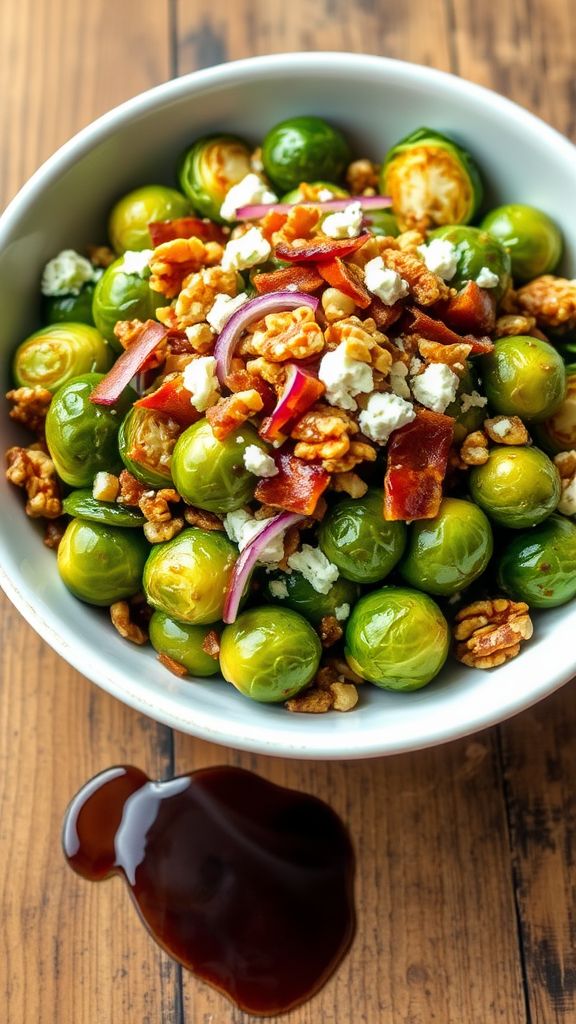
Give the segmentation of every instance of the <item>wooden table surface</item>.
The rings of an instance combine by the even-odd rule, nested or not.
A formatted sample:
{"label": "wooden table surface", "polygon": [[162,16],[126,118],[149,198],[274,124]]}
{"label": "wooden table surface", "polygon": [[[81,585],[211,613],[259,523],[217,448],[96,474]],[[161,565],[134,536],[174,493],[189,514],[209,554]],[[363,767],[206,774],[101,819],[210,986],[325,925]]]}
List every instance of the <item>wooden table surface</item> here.
{"label": "wooden table surface", "polygon": [[[60,660],[2,597],[0,611],[0,1021],[21,1024],[243,1024],[249,1019],[165,957],[143,930],[119,879],[94,887],[68,871],[59,849],[61,818],[69,797],[90,775],[116,762],[132,762],[158,777],[218,763],[242,764],[276,781],[327,798],[349,824],[356,845],[358,933],[350,955],[320,995],[285,1019],[292,1024],[471,1024],[576,1021],[576,704],[573,684],[503,726],[434,750],[363,763],[297,763],[235,753],[170,731],[120,705]],[[246,0],[193,3],[182,0],[0,0],[0,191],[5,201],[58,145],[102,112],[143,89],[199,67],[248,55],[298,49],[363,50],[436,66],[502,91],[576,139],[576,6],[572,0],[505,0],[484,4],[471,0]]]}

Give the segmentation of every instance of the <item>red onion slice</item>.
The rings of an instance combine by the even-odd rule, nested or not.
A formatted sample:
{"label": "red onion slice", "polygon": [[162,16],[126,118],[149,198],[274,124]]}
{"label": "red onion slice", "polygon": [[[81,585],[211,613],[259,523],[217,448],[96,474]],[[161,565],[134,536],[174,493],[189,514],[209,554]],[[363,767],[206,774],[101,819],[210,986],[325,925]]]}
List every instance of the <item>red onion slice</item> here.
{"label": "red onion slice", "polygon": [[266,521],[266,525],[246,546],[241,552],[233,570],[225,600],[223,616],[223,621],[228,624],[233,623],[236,619],[240,603],[247,583],[261,553],[271,540],[292,526],[304,519],[302,515],[287,512],[283,512],[278,515]]}
{"label": "red onion slice", "polygon": [[98,405],[111,406],[116,402],[124,389],[138,372],[157,346],[167,334],[167,328],[161,324],[148,319],[142,326],[139,337],[130,347],[123,352],[106,375],[96,386],[90,396],[90,401]]}
{"label": "red onion slice", "polygon": [[335,212],[344,210],[352,203],[360,203],[363,210],[369,211],[389,208],[392,204],[392,199],[387,196],[379,195],[375,196],[352,196],[345,198],[333,199],[324,201],[318,200],[314,201],[304,200],[297,203],[252,204],[241,207],[236,210],[235,219],[240,221],[245,220],[253,220],[262,218],[269,212],[285,213],[289,214],[294,207],[301,205],[322,207],[322,211]]}

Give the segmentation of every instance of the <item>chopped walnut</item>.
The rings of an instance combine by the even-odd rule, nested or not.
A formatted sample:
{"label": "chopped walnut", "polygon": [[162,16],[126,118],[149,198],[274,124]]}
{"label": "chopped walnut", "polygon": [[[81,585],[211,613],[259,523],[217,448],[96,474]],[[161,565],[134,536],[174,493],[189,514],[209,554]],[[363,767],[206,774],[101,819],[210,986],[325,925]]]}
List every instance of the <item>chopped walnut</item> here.
{"label": "chopped walnut", "polygon": [[501,415],[484,420],[484,429],[489,438],[495,443],[499,444],[508,445],[521,446],[529,444],[530,437],[524,424],[520,418],[516,416],[508,416]]}
{"label": "chopped walnut", "polygon": [[156,312],[158,320],[171,328],[185,330],[189,327],[206,321],[206,317],[213,305],[218,294],[225,294],[234,298],[238,293],[238,275],[234,270],[225,271],[219,265],[205,269],[186,278],[183,283],[183,287],[172,306],[159,308]]}
{"label": "chopped walnut", "polygon": [[7,466],[6,477],[12,483],[25,489],[27,494],[27,500],[25,508],[26,514],[32,518],[44,517],[50,519],[58,518],[62,513],[62,505],[55,467],[50,457],[39,445],[35,444],[26,448],[15,446],[6,451]]}
{"label": "chopped walnut", "polygon": [[[298,526],[289,527],[284,536],[283,545],[283,556],[277,566],[284,571],[291,571],[287,560],[300,548],[301,527],[305,526],[306,520]],[[273,509],[269,506],[265,506],[273,515],[277,514],[277,509]]]}
{"label": "chopped walnut", "polygon": [[28,387],[23,386],[7,392],[6,398],[14,404],[9,413],[11,418],[39,436],[43,436],[46,416],[53,394],[47,389],[40,386]]}
{"label": "chopped walnut", "polygon": [[119,478],[115,475],[102,470],[96,473],[93,481],[92,494],[94,498],[101,501],[112,502],[116,501],[120,491],[120,485]]}
{"label": "chopped walnut", "polygon": [[120,489],[116,501],[121,504],[137,507],[142,496],[146,491],[146,487],[135,478],[128,470],[124,469],[119,476],[119,481]]}
{"label": "chopped walnut", "polygon": [[89,259],[93,266],[105,269],[113,263],[117,259],[117,255],[110,247],[103,245],[90,245],[87,250]]}
{"label": "chopped walnut", "polygon": [[460,375],[464,373],[466,366],[466,361],[473,347],[467,343],[443,344],[421,338],[418,342],[418,348],[421,356],[427,361],[431,363],[442,363],[447,365],[455,372]]}
{"label": "chopped walnut", "polygon": [[477,430],[468,435],[465,439],[460,449],[460,458],[465,465],[472,466],[485,464],[488,460],[489,454],[488,443],[488,439],[482,430]]}
{"label": "chopped walnut", "polygon": [[377,370],[385,375],[389,373],[393,361],[391,353],[385,346],[388,340],[377,328],[374,320],[370,317],[364,321],[355,316],[350,316],[331,324],[325,332],[326,344],[329,349],[335,349],[343,342],[346,346],[346,354],[349,358],[370,364]]}
{"label": "chopped walnut", "polygon": [[323,647],[327,648],[332,646],[342,638],[343,634],[343,629],[336,617],[332,615],[326,615],[321,619],[318,631]]}
{"label": "chopped walnut", "polygon": [[562,489],[562,493],[558,506],[558,511],[567,516],[572,516],[576,515],[576,450],[565,451],[554,456],[554,462],[560,475]]}
{"label": "chopped walnut", "polygon": [[57,519],[55,520],[49,520],[46,524],[44,534],[43,542],[46,547],[52,550],[57,550],[66,528],[67,522],[63,519]]}
{"label": "chopped walnut", "polygon": [[328,287],[324,291],[321,297],[321,301],[326,319],[329,324],[343,319],[352,315],[356,309],[356,304],[352,298],[336,288]]}
{"label": "chopped walnut", "polygon": [[139,508],[149,522],[158,523],[168,522],[172,517],[172,511],[169,507],[170,503],[177,503],[181,501],[180,496],[177,491],[172,488],[162,488],[157,491],[145,491],[138,501]]}
{"label": "chopped walnut", "polygon": [[286,220],[282,227],[274,234],[273,240],[276,245],[281,241],[292,243],[297,240],[305,240],[311,238],[320,219],[320,212],[316,206],[297,205],[290,211]]}
{"label": "chopped walnut", "polygon": [[354,467],[364,461],[373,462],[376,460],[377,456],[376,450],[370,445],[364,442],[351,441],[348,451],[343,455],[339,457],[334,456],[323,458],[323,466],[326,471],[330,473],[346,473],[354,469]]}
{"label": "chopped walnut", "polygon": [[220,639],[219,635],[215,629],[211,629],[206,634],[202,643],[202,650],[209,656],[218,662],[220,650]]}
{"label": "chopped walnut", "polygon": [[181,290],[186,278],[206,267],[220,264],[224,249],[218,242],[210,241],[205,243],[197,237],[188,238],[179,238],[162,243],[155,248],[149,263],[151,274],[148,286],[154,291],[162,294],[169,298],[175,297]]}
{"label": "chopped walnut", "polygon": [[547,274],[537,278],[518,290],[517,295],[518,304],[523,313],[535,317],[539,326],[545,328],[565,326],[570,329],[576,326],[576,280],[571,280]]}
{"label": "chopped walnut", "polygon": [[224,525],[221,519],[214,513],[193,507],[187,507],[184,513],[184,518],[189,525],[196,526],[203,529],[211,531],[224,531]]}
{"label": "chopped walnut", "polygon": [[263,401],[256,388],[244,391],[240,391],[225,398],[219,399],[217,403],[206,411],[206,415],[215,437],[220,441],[224,440],[233,430],[240,426],[263,408]]}
{"label": "chopped walnut", "polygon": [[409,253],[388,249],[383,254],[383,259],[386,267],[397,272],[409,284],[411,293],[416,301],[423,306],[429,306],[443,299],[447,299],[450,294],[449,288],[441,278],[429,270],[421,259]]}
{"label": "chopped walnut", "polygon": [[346,712],[353,709],[357,705],[359,697],[356,685],[342,681],[335,681],[330,686],[329,690],[333,697],[333,710],[342,712]]}
{"label": "chopped walnut", "polygon": [[364,158],[353,161],[347,168],[345,177],[346,183],[352,195],[360,195],[364,194],[366,189],[378,189],[378,166],[368,159]]}
{"label": "chopped walnut", "polygon": [[149,543],[154,544],[163,543],[171,539],[181,532],[184,527],[184,519],[180,517],[175,517],[163,522],[152,522],[148,521],[144,524],[143,531],[145,536]]}
{"label": "chopped walnut", "polygon": [[186,336],[193,351],[203,355],[211,353],[214,347],[215,341],[215,333],[207,322],[203,322],[192,324],[186,328]]}
{"label": "chopped walnut", "polygon": [[[364,684],[364,679],[351,669],[346,660],[340,657],[333,656],[327,659],[326,668],[335,674],[332,680],[337,679],[355,683],[357,685]],[[316,681],[316,685],[321,685],[318,674]]]}
{"label": "chopped walnut", "polygon": [[323,334],[315,319],[313,311],[306,305],[290,311],[269,314],[264,318],[265,328],[256,330],[244,343],[250,347],[241,350],[253,355],[262,356],[271,362],[282,362],[293,359],[302,360],[321,353],[325,346]]}
{"label": "chopped walnut", "polygon": [[287,370],[285,365],[271,362],[261,357],[246,362],[246,370],[252,375],[260,378],[267,383],[273,386],[278,393],[283,390],[286,380]]}
{"label": "chopped walnut", "polygon": [[418,229],[412,229],[403,232],[397,236],[396,243],[399,250],[403,252],[409,253],[415,256],[418,254],[418,247],[426,242],[426,235]]}
{"label": "chopped walnut", "polygon": [[506,314],[501,316],[496,320],[495,329],[495,337],[520,336],[530,335],[536,324],[536,319],[532,316],[525,316],[517,314]]}
{"label": "chopped walnut", "polygon": [[359,498],[365,495],[368,489],[368,484],[352,471],[337,473],[333,475],[330,488],[336,492],[340,492],[348,494],[351,498]]}
{"label": "chopped walnut", "polygon": [[329,690],[310,689],[285,702],[285,706],[290,712],[305,713],[310,713],[314,714],[328,712],[332,707],[335,699]]}
{"label": "chopped walnut", "polygon": [[346,434],[353,434],[358,432],[358,426],[350,416],[343,410],[318,403],[313,408],[298,419],[294,425],[290,435],[294,440],[318,443],[329,438],[338,438]]}
{"label": "chopped walnut", "polygon": [[131,610],[128,601],[122,600],[114,603],[110,606],[110,615],[112,623],[119,634],[125,639],[138,645],[143,645],[147,643],[148,637],[147,632],[131,620]]}
{"label": "chopped walnut", "polygon": [[457,659],[468,666],[481,669],[493,668],[513,658],[519,653],[521,642],[531,639],[533,628],[526,603],[500,598],[475,602],[459,611],[455,618],[454,637],[457,642],[455,651]]}
{"label": "chopped walnut", "polygon": [[179,677],[183,677],[188,674],[187,668],[182,664],[168,655],[161,652],[158,656],[158,661],[173,674]]}

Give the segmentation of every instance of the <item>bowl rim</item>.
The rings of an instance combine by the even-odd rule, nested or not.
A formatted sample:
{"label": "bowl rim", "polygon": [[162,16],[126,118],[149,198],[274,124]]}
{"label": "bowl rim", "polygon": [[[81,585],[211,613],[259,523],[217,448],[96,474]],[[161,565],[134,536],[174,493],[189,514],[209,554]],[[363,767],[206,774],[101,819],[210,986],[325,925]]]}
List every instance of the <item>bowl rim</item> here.
{"label": "bowl rim", "polygon": [[[122,126],[125,120],[138,118],[157,108],[203,90],[298,71],[320,75],[333,73],[336,67],[343,77],[386,76],[397,84],[432,85],[439,92],[453,93],[455,86],[472,101],[516,119],[527,129],[538,130],[543,145],[549,144],[576,168],[576,148],[566,137],[525,108],[490,89],[441,70],[381,56],[334,51],[278,53],[242,59],[189,73],[158,85],[127,100],[97,118],[68,140],[34,172],[6,207],[0,219],[0,249],[6,244],[28,207],[37,195]],[[533,685],[528,693],[502,700],[498,707],[470,707],[465,719],[456,722],[449,716],[440,722],[432,715],[429,728],[420,728],[417,737],[405,737],[383,744],[376,729],[355,736],[353,749],[343,750],[340,732],[328,733],[328,739],[310,745],[304,722],[299,737],[250,722],[249,715],[239,728],[211,713],[195,713],[183,722],[164,695],[151,703],[136,684],[127,688],[124,671],[100,662],[98,654],[88,666],[83,655],[85,641],[81,638],[73,647],[30,602],[25,589],[7,572],[3,562],[3,546],[0,542],[0,586],[25,619],[53,649],[83,675],[132,708],[172,728],[224,746],[274,756],[311,759],[362,759],[426,748],[459,738],[503,721],[533,705],[568,681],[576,666],[560,659],[551,675]]]}

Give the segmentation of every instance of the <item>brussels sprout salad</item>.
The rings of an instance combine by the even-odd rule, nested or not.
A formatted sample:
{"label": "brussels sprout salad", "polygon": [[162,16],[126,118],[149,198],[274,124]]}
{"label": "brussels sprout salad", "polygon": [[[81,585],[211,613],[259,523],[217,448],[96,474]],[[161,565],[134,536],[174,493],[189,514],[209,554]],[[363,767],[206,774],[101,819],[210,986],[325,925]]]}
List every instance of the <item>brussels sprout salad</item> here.
{"label": "brussels sprout salad", "polygon": [[81,601],[108,609],[114,628],[131,643],[152,645],[164,667],[181,676],[222,676],[248,698],[306,712],[353,709],[363,682],[400,692],[422,688],[438,675],[450,653],[463,665],[488,669],[514,658],[533,632],[530,610],[557,607],[576,595],[576,283],[555,274],[563,250],[560,230],[543,209],[513,203],[486,210],[481,171],[463,146],[434,129],[420,128],[382,152],[380,164],[352,152],[342,131],[318,117],[300,116],[273,126],[256,150],[232,134],[197,138],[175,168],[178,186],[142,185],[117,200],[109,215],[108,243],[54,254],[40,280],[43,324],[14,353],[10,415],[36,437],[7,451],[8,479],[25,490],[27,515],[45,521],[45,543],[56,551],[61,582]]}

